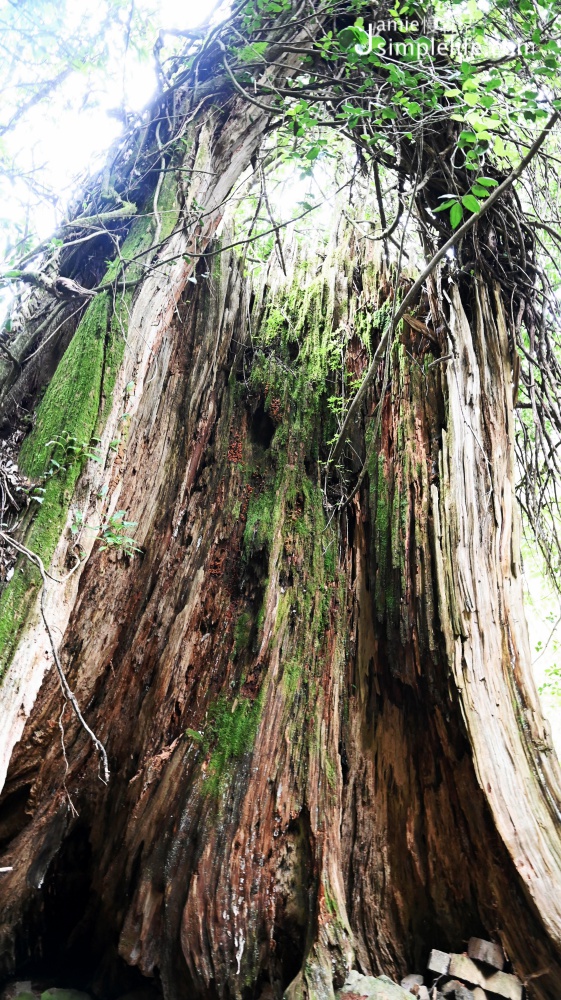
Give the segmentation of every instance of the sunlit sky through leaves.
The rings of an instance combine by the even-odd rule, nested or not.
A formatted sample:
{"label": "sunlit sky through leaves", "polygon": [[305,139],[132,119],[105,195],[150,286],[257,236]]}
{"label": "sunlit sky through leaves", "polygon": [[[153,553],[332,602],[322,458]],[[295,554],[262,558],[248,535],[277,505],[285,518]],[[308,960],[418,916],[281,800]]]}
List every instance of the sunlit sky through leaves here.
{"label": "sunlit sky through leaves", "polygon": [[[216,6],[215,0],[133,0],[102,0],[98,4],[88,0],[67,0],[61,4],[67,21],[94,48],[105,20],[113,21],[106,35],[103,60],[99,68],[75,69],[51,96],[29,111],[2,139],[2,150],[19,174],[27,172],[37,181],[35,197],[30,194],[29,186],[18,180],[8,182],[7,196],[1,211],[5,236],[0,236],[0,250],[14,241],[14,225],[26,226],[40,238],[48,236],[64,216],[69,197],[79,189],[84,178],[102,165],[108,148],[121,132],[122,126],[118,116],[123,107],[128,112],[140,111],[155,93],[156,77],[152,48],[159,29],[183,29],[198,26]],[[39,74],[41,67],[32,61],[38,56],[35,50],[26,59],[25,36],[22,32],[20,52],[13,55],[13,67],[8,78],[10,86],[3,86],[0,96],[0,123],[8,122],[34,76]],[[17,0],[32,18],[41,5],[32,0]],[[126,38],[132,8],[135,17],[136,37]],[[5,50],[13,40],[0,26],[0,45]],[[39,196],[44,187],[57,195],[54,202]],[[0,0],[0,16],[8,11],[10,0]]]}

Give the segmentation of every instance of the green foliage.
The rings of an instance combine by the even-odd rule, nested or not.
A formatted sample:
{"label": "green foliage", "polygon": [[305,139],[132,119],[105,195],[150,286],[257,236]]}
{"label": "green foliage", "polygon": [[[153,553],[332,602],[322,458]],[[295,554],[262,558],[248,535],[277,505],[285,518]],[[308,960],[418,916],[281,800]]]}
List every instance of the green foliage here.
{"label": "green foliage", "polygon": [[447,195],[441,196],[446,199],[439,207],[434,210],[436,214],[450,208],[450,225],[453,230],[461,223],[464,213],[464,207],[471,213],[477,213],[481,210],[482,204],[489,196],[491,192],[489,189],[499,184],[495,179],[484,177],[479,177],[476,183],[472,185],[471,190],[459,198],[451,198]]}
{"label": "green foliage", "polygon": [[[297,160],[305,172],[318,158],[333,155],[333,138],[327,139],[335,125],[353,134],[366,156],[369,147],[390,159],[395,158],[398,138],[416,141],[421,129],[440,128],[443,120],[458,124],[449,158],[452,172],[473,171],[473,184],[468,189],[462,180],[446,197],[451,229],[457,228],[465,214],[477,213],[493,181],[485,170],[486,163],[501,168],[515,157],[518,140],[529,138],[528,126],[540,125],[561,102],[557,97],[561,80],[561,48],[555,28],[555,16],[548,20],[546,10],[555,8],[554,0],[538,6],[526,0],[492,0],[483,13],[472,0],[458,4],[437,0],[436,4],[406,2],[390,10],[376,12],[363,0],[348,4],[344,12],[356,18],[339,31],[329,30],[308,43],[313,53],[304,62],[303,71],[276,100],[284,120],[279,135],[287,140],[287,155]],[[255,85],[252,67],[261,67],[268,54],[264,42],[244,44],[230,37],[229,56],[242,87]],[[266,1],[244,5],[245,39],[270,25],[270,4]],[[326,68],[334,74],[329,87],[334,110],[328,113],[323,95]]]}
{"label": "green foliage", "polygon": [[545,678],[539,689],[540,695],[545,696],[551,701],[553,701],[556,705],[561,706],[561,667],[556,664],[545,669]]}
{"label": "green foliage", "polygon": [[99,536],[101,542],[100,551],[108,549],[119,551],[132,558],[138,552],[143,551],[135,543],[134,539],[129,533],[131,529],[137,526],[137,522],[130,521],[126,520],[126,510],[120,510],[110,515],[103,527]]}

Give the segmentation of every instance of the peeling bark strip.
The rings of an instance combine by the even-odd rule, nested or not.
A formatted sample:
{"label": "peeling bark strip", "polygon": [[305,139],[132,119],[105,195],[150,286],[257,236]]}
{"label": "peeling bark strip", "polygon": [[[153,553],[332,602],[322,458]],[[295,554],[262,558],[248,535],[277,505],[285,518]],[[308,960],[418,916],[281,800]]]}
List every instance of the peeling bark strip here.
{"label": "peeling bark strip", "polygon": [[[458,688],[462,693],[462,707],[480,785],[485,789],[496,826],[518,869],[526,873],[526,887],[554,940],[561,941],[561,856],[559,852],[561,793],[559,770],[543,719],[530,668],[531,658],[523,610],[517,511],[513,509],[514,443],[512,376],[504,314],[498,293],[493,304],[490,291],[480,282],[477,293],[475,324],[470,328],[457,293],[453,292],[452,332],[458,361],[448,369],[450,420],[443,437],[440,470],[439,518],[442,530],[435,544],[441,547],[443,573],[438,575],[439,606],[449,662]],[[504,705],[513,707],[505,714]]]}
{"label": "peeling bark strip", "polygon": [[[12,758],[0,809],[0,824],[3,906],[1,969],[7,975],[40,968],[43,954],[79,970],[101,995],[115,996],[134,985],[131,968],[160,983],[166,997],[332,997],[352,966],[397,976],[424,963],[432,942],[459,952],[471,934],[495,930],[521,979],[545,969],[531,984],[536,999],[555,1000],[561,975],[556,861],[559,831],[548,790],[557,776],[533,689],[524,673],[526,646],[512,495],[512,401],[510,365],[500,300],[481,284],[472,326],[454,286],[442,295],[429,288],[434,329],[446,330],[441,303],[448,297],[448,338],[430,348],[454,361],[433,366],[413,322],[393,345],[391,386],[383,404],[380,442],[370,461],[368,481],[338,522],[326,525],[319,482],[334,424],[328,405],[331,349],[338,330],[361,329],[349,352],[349,370],[356,374],[376,343],[386,286],[375,259],[366,260],[343,237],[316,274],[316,264],[290,254],[287,279],[273,270],[251,302],[236,258],[220,257],[211,279],[187,282],[191,267],[180,258],[167,277],[147,280],[133,307],[125,353],[101,447],[116,434],[126,384],[134,380],[128,434],[92,491],[109,475],[111,509],[127,509],[144,555],[131,563],[95,548],[61,603],[49,597],[62,634],[61,653],[70,684],[109,753],[113,778],[107,789],[99,783],[89,743],[68,712],[62,717],[69,771],[65,772],[59,731],[60,697],[53,671],[47,672]],[[37,679],[48,665],[39,628],[32,625],[7,677],[31,663]],[[179,258],[185,237],[178,232],[170,243]],[[354,441],[360,456],[366,450],[363,430]],[[359,268],[361,298],[352,289]],[[80,815],[68,812],[67,794]]]}

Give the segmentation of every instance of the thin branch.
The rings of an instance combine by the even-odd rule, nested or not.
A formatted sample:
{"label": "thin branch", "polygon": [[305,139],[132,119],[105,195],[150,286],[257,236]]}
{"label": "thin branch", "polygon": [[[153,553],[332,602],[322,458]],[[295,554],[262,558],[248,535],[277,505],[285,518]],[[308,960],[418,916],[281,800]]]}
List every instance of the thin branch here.
{"label": "thin branch", "polygon": [[[0,529],[0,536],[6,544],[14,548],[23,555],[34,565],[38,568],[42,579],[40,606],[41,613],[48,636],[64,696],[69,701],[80,724],[89,736],[99,753],[103,768],[103,776],[101,780],[105,783],[109,782],[110,774],[107,754],[104,746],[86,722],[82,714],[78,703],[66,679],[45,610],[46,585],[47,577],[55,579],[48,574],[40,557]],[[69,577],[76,567],[66,577],[58,582],[62,582]]]}

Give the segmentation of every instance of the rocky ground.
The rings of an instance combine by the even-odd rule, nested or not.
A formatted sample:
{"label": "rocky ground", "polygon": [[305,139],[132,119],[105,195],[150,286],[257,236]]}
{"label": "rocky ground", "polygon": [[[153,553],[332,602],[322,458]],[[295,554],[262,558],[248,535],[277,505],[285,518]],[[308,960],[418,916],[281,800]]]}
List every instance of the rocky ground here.
{"label": "rocky ground", "polygon": [[[466,954],[454,954],[433,950],[428,958],[426,974],[410,973],[398,984],[385,976],[376,977],[366,976],[355,970],[351,971],[344,986],[337,994],[337,1000],[412,1000],[412,996],[420,1000],[524,1000],[524,986],[515,975],[505,970],[507,962],[499,945],[471,937]],[[90,994],[72,989],[50,987],[29,981],[18,981],[7,985],[0,996],[0,1000],[92,1000]],[[118,1000],[157,1000],[155,993],[148,987],[144,990],[129,993]]]}

